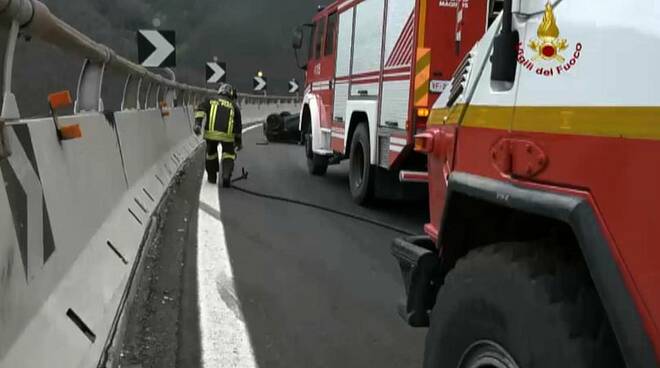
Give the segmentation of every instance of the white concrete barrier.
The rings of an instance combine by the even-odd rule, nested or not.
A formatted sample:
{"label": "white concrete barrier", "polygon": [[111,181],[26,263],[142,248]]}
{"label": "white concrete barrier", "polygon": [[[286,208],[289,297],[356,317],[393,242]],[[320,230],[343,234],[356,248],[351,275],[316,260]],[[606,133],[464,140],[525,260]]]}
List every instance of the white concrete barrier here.
{"label": "white concrete barrier", "polygon": [[116,318],[134,265],[151,219],[176,173],[195,149],[199,149],[202,143],[191,131],[189,108],[174,108],[169,118],[163,118],[159,110],[117,112],[108,119],[101,113],[89,113],[60,119],[61,125],[80,124],[82,138],[59,142],[51,119],[22,121],[6,128],[11,156],[1,161],[0,179],[7,190],[0,191],[0,296],[0,367],[90,367],[97,363]]}
{"label": "white concrete barrier", "polygon": [[167,137],[171,146],[175,146],[185,138],[188,137],[192,134],[192,128],[190,124],[190,119],[188,111],[182,107],[175,107],[166,112],[170,113],[163,118]]}
{"label": "white concrete barrier", "polygon": [[122,153],[125,155],[124,162],[127,178],[130,185],[134,185],[138,179],[142,177],[147,170],[157,162],[169,149],[169,143],[160,111],[156,109],[150,109],[142,111],[128,111],[118,112],[114,114],[116,122],[117,131],[122,149]]}
{"label": "white concrete barrier", "polygon": [[[113,263],[103,261],[110,258],[105,253],[88,264],[89,268],[96,267],[98,271],[82,272],[75,271],[86,262],[80,262],[91,251],[98,251],[99,245],[92,241],[126,193],[127,185],[116,135],[112,126],[102,114],[95,113],[62,119],[62,124],[79,123],[83,134],[81,139],[58,142],[51,118],[21,122],[10,127],[9,143],[13,155],[1,163],[3,180],[8,189],[7,201],[0,206],[11,209],[12,226],[2,229],[3,233],[15,235],[2,245],[3,274],[8,275],[0,291],[3,330],[0,340],[0,356],[4,356],[2,366],[13,367],[41,366],[28,364],[51,355],[56,344],[66,342],[79,347],[66,322],[69,308],[88,320],[91,327],[99,319],[106,307],[112,283],[95,284],[95,288],[80,286],[80,282],[97,282],[95,276],[103,276],[102,268]],[[106,291],[105,295],[91,295],[99,291]],[[24,196],[14,194],[23,191]],[[21,235],[24,230],[28,237]]]}
{"label": "white concrete barrier", "polygon": [[[19,121],[4,128],[12,155],[0,161],[0,180],[6,190],[0,190],[0,325],[0,367],[49,367],[55,364],[65,367],[91,367],[97,363],[115,323],[152,217],[158,215],[158,207],[177,173],[194,151],[202,147],[203,141],[192,133],[193,107],[168,108],[165,117],[159,109],[121,111],[105,115],[95,112],[60,118],[60,125],[79,124],[83,135],[77,139],[59,141],[51,118]],[[288,108],[282,105],[245,106],[246,122]]]}
{"label": "white concrete barrier", "polygon": [[[77,367],[96,367],[117,325],[138,263],[150,238],[154,221],[160,215],[161,205],[173,186],[173,180],[192,157],[203,158],[203,140],[193,134],[193,104],[214,95],[215,91],[182,84],[155,74],[117,55],[109,48],[95,42],[51,14],[40,0],[13,0],[1,12],[0,25],[9,29],[4,58],[3,103],[0,115],[0,368]],[[14,53],[19,31],[84,59],[76,93],[75,115],[59,118],[59,127],[79,124],[81,136],[59,141],[54,118],[23,120],[11,86]],[[265,119],[270,113],[299,110],[289,97],[240,96],[245,124]],[[122,98],[122,112],[101,113],[103,81],[105,73],[117,73],[127,78]],[[154,108],[155,101],[167,105],[161,109]]]}

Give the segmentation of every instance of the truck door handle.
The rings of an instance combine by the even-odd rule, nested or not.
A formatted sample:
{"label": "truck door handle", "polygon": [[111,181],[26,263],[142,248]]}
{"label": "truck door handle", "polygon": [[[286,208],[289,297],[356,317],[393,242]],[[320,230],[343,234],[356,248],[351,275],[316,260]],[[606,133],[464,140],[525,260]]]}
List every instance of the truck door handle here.
{"label": "truck door handle", "polygon": [[386,121],[385,124],[386,125],[390,127],[394,127],[398,126],[398,123],[395,121]]}
{"label": "truck door handle", "polygon": [[362,96],[368,96],[369,94],[368,90],[358,90],[358,94]]}

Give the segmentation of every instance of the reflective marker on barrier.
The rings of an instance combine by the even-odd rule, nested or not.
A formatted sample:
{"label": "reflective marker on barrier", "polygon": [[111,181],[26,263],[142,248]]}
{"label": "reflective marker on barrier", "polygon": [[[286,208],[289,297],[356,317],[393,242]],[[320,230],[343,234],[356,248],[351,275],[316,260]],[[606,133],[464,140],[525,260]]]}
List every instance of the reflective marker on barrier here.
{"label": "reflective marker on barrier", "polygon": [[59,91],[48,95],[48,99],[50,106],[52,110],[57,110],[57,109],[71,106],[72,100],[70,93],[67,89],[63,91]]}
{"label": "reflective marker on barrier", "polygon": [[163,117],[168,116],[170,116],[170,113],[167,102],[165,101],[161,101],[160,104],[161,114]]}
{"label": "reflective marker on barrier", "polygon": [[59,141],[81,138],[82,134],[80,127],[78,124],[71,125],[60,128],[58,118],[57,109],[71,106],[73,102],[69,91],[67,89],[63,91],[56,92],[48,95],[48,99],[50,110],[57,136]]}
{"label": "reflective marker on barrier", "polygon": [[79,124],[75,124],[66,126],[63,127],[58,129],[59,133],[59,136],[61,140],[68,140],[80,138],[82,137],[82,132]]}

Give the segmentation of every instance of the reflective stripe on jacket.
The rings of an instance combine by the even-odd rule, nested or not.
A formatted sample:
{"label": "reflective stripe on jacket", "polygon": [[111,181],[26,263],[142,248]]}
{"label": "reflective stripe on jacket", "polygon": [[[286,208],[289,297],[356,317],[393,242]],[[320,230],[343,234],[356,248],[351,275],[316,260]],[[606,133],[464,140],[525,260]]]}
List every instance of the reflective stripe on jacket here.
{"label": "reflective stripe on jacket", "polygon": [[202,120],[207,120],[204,129],[204,138],[210,140],[225,142],[235,142],[234,128],[235,122],[235,117],[237,113],[237,108],[234,103],[229,100],[222,98],[207,100],[199,107],[195,114],[195,118],[198,125],[202,125]]}

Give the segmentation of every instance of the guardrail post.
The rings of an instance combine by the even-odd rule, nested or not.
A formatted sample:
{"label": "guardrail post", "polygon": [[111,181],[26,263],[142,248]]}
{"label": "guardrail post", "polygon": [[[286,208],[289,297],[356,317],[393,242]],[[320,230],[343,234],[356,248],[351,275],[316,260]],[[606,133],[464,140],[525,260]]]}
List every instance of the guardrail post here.
{"label": "guardrail post", "polygon": [[121,110],[134,109],[140,109],[139,93],[142,82],[142,78],[138,76],[134,75],[128,75],[124,88],[122,102],[121,106]]}
{"label": "guardrail post", "polygon": [[88,59],[86,59],[80,74],[74,111],[77,114],[84,111],[102,111],[104,108],[101,96],[103,78],[105,69],[105,63],[95,63]]}
{"label": "guardrail post", "polygon": [[15,121],[20,119],[20,114],[15,96],[12,91],[12,78],[16,44],[17,43],[20,26],[17,21],[13,21],[9,31],[8,36],[4,59],[3,82],[3,98],[2,109],[0,117],[0,159],[8,157],[11,153],[5,137],[5,130],[6,122]]}
{"label": "guardrail post", "polygon": [[180,105],[184,106],[188,106],[189,104],[189,98],[190,94],[189,92],[185,90],[181,90],[179,96],[178,95],[179,100],[178,100]]}
{"label": "guardrail post", "polygon": [[166,88],[164,94],[164,101],[166,102],[168,106],[173,107],[175,106],[175,102],[177,94],[177,93],[176,89],[169,87],[164,87],[162,88]]}
{"label": "guardrail post", "polygon": [[150,93],[148,97],[148,103],[146,107],[149,108],[157,108],[159,104],[159,99],[161,87],[160,85],[154,85],[152,82],[152,87]]}
{"label": "guardrail post", "polygon": [[143,109],[147,109],[149,108],[148,104],[149,100],[149,98],[153,84],[152,82],[147,82],[147,86],[145,91],[144,89],[144,94],[140,96],[143,98],[142,103],[142,105],[141,105]]}
{"label": "guardrail post", "polygon": [[183,97],[183,91],[175,88],[172,88],[171,91],[173,91],[173,106],[177,107],[185,105],[185,104],[182,99]]}

